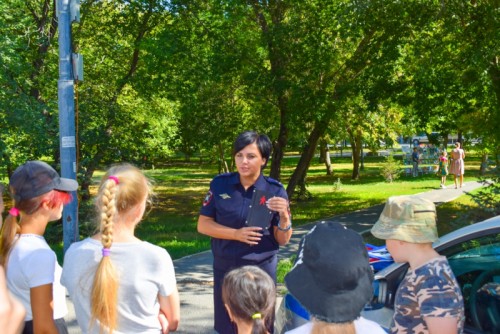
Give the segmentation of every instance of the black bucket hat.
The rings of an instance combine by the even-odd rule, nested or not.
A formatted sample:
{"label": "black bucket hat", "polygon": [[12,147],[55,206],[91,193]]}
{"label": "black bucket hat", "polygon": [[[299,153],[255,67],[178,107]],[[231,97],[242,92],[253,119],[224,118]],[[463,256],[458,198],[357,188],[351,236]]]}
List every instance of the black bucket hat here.
{"label": "black bucket hat", "polygon": [[78,184],[76,180],[65,178],[61,178],[57,172],[51,166],[44,162],[40,161],[29,161],[20,166],[15,170],[10,179],[9,184],[10,191],[12,196],[16,202],[23,200],[34,198],[54,190],[69,192],[78,190]]}
{"label": "black bucket hat", "polygon": [[350,322],[358,318],[364,306],[373,297],[373,273],[369,264],[369,258],[362,237],[354,231],[346,228],[339,223],[333,222],[320,222],[302,239],[299,249],[298,257],[292,269],[285,277],[285,282],[289,291],[309,313],[312,316],[319,320],[331,323],[341,323]]}

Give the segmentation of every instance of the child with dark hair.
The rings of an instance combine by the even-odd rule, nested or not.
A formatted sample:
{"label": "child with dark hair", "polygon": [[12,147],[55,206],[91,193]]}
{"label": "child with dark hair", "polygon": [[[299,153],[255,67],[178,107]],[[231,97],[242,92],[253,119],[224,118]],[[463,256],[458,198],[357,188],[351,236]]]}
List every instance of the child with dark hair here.
{"label": "child with dark hair", "polygon": [[[235,329],[229,318],[221,297],[221,290],[223,279],[227,272],[237,267],[248,265],[255,265],[264,270],[271,278],[276,279],[277,255],[280,246],[286,245],[290,240],[292,233],[292,223],[288,197],[284,186],[278,181],[263,175],[263,171],[270,157],[272,145],[268,136],[252,131],[245,131],[236,138],[233,147],[233,157],[238,172],[221,174],[213,178],[200,210],[197,227],[199,233],[211,237],[211,247],[214,259],[213,264],[214,288],[214,329],[220,334],[235,334]],[[259,222],[265,222],[264,226],[251,224],[252,211],[258,210],[267,216]],[[259,200],[257,205],[251,205],[257,194]],[[271,320],[269,330],[273,331]]]}
{"label": "child with dark hair", "polygon": [[156,333],[174,331],[178,328],[180,316],[180,305],[173,264],[171,258],[165,249],[140,240],[134,234],[135,228],[142,219],[151,193],[151,187],[145,175],[137,168],[129,164],[120,164],[109,169],[102,179],[97,196],[96,206],[100,223],[100,232],[92,237],[71,245],[65,255],[64,266],[61,281],[66,287],[74,304],[76,316],[83,333]]}
{"label": "child with dark hair", "polygon": [[238,334],[269,334],[266,326],[266,322],[273,318],[276,296],[275,283],[268,274],[257,266],[243,266],[229,272],[224,278],[222,290],[222,299],[232,322],[236,324]]}
{"label": "child with dark hair", "polygon": [[61,218],[63,205],[68,203],[71,199],[69,192],[77,190],[78,186],[77,182],[71,179],[61,178],[51,166],[41,161],[29,161],[14,171],[9,182],[9,189],[14,201],[14,205],[10,210],[3,226],[0,244],[0,264],[6,268],[7,286],[12,293],[23,305],[26,310],[25,324],[23,333],[67,333],[67,327],[64,318],[67,312],[64,287],[60,283],[61,268],[57,262],[56,254],[52,251],[43,236],[48,223]]}

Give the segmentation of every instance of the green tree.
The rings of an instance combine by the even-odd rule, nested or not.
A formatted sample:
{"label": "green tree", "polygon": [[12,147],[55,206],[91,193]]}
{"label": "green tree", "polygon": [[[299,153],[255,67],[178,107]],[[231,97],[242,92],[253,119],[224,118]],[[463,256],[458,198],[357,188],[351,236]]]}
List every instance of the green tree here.
{"label": "green tree", "polygon": [[158,74],[145,63],[148,45],[154,41],[158,32],[170,18],[165,1],[148,0],[140,1],[86,1],[82,6],[82,21],[73,31],[75,48],[85,56],[85,81],[78,86],[78,121],[80,172],[82,189],[85,195],[94,171],[102,165],[122,161],[151,164],[158,160],[165,159],[172,151],[177,134],[178,104],[166,96],[163,87],[151,87],[145,94],[144,83]]}
{"label": "green tree", "polygon": [[57,126],[57,84],[51,80],[57,73],[57,56],[54,52],[54,39],[57,29],[57,20],[52,2],[37,0],[32,1],[4,0],[0,4],[0,72],[0,166],[6,169],[8,176],[12,173],[13,169],[28,159],[36,159],[43,155],[56,158],[58,154]]}

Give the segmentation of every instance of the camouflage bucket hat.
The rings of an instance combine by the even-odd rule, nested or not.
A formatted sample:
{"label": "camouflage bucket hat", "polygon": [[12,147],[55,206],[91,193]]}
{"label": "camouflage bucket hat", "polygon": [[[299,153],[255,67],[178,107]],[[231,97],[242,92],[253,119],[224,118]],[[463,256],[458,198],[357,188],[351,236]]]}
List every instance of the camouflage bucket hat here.
{"label": "camouflage bucket hat", "polygon": [[388,199],[382,212],[378,220],[372,228],[371,233],[376,237],[380,239],[389,239],[398,240],[415,243],[425,243],[437,241],[438,237],[436,223],[436,209],[434,203],[418,196],[393,196]]}

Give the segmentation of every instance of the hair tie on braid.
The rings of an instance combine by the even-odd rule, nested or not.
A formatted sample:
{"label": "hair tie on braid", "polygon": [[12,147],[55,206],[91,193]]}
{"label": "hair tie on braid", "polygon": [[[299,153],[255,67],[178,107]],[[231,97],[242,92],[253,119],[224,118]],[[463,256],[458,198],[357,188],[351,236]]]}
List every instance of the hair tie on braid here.
{"label": "hair tie on braid", "polygon": [[17,207],[12,207],[9,211],[9,213],[10,215],[15,217],[19,216],[19,209],[15,208]]}
{"label": "hair tie on braid", "polygon": [[118,185],[120,183],[118,178],[115,176],[109,176],[108,179],[112,180]]}
{"label": "hair tie on braid", "polygon": [[102,256],[105,257],[110,255],[110,248],[104,248],[103,246],[102,251]]}
{"label": "hair tie on braid", "polygon": [[257,313],[259,312],[255,313],[250,317],[255,320],[257,319],[261,319],[262,317],[261,313]]}

